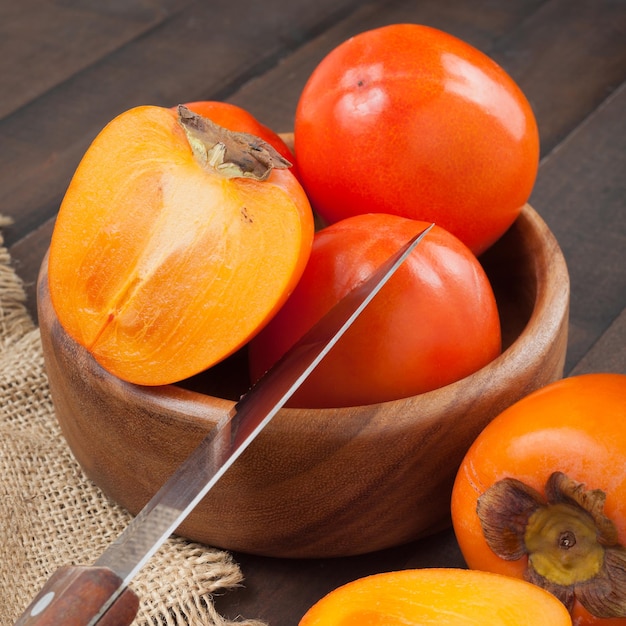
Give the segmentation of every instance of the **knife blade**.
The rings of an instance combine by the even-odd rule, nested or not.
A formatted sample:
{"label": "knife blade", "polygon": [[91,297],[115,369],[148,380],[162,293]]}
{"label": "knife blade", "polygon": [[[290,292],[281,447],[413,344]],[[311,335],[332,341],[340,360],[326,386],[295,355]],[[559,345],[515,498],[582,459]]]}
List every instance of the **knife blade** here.
{"label": "knife blade", "polygon": [[294,345],[234,406],[214,427],[131,522],[115,541],[109,545],[92,566],[67,566],[56,571],[16,622],[16,626],[44,626],[63,623],[68,626],[119,626],[131,623],[137,613],[138,597],[127,587],[132,579],[273,418],[431,229],[432,223],[390,257],[369,277],[345,296]]}

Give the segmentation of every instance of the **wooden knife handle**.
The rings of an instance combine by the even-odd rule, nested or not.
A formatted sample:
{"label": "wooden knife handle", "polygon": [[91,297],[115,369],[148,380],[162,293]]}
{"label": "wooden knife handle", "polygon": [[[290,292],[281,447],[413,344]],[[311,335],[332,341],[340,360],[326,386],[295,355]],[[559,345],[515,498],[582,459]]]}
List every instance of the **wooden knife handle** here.
{"label": "wooden knife handle", "polygon": [[[14,626],[86,626],[101,609],[119,587],[121,580],[112,570],[103,567],[67,566],[59,569],[54,573],[18,620]],[[135,593],[127,588],[119,596],[101,619],[97,622],[98,626],[126,626],[131,624],[137,613],[139,601]]]}

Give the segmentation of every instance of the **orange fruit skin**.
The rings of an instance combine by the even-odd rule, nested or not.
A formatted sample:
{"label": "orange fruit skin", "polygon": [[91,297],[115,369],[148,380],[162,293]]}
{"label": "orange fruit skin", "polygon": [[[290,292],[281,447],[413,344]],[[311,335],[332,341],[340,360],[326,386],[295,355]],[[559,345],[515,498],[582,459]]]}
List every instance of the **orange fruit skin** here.
{"label": "orange fruit skin", "polygon": [[496,63],[474,47],[437,29],[415,24],[396,24],[364,32],[351,38],[332,50],[313,71],[300,96],[295,118],[295,150],[301,179],[316,211],[329,223],[360,213],[383,212],[434,222],[451,232],[478,254],[495,242],[513,222],[530,196],[537,173],[539,156],[539,138],[536,121],[529,102],[512,78]]}

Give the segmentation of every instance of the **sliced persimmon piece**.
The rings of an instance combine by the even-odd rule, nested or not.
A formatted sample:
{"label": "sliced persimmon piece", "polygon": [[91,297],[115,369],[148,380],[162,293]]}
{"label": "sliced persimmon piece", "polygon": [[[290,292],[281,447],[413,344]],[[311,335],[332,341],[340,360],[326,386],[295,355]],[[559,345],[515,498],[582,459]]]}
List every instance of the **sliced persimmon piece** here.
{"label": "sliced persimmon piece", "polygon": [[336,589],[321,599],[304,615],[298,626],[405,626],[409,624],[423,626],[571,626],[572,621],[564,605],[547,591],[522,580],[486,572],[451,568],[433,568],[381,573],[361,578]]}
{"label": "sliced persimmon piece", "polygon": [[[179,114],[163,107],[137,107],[118,116],[98,135],[80,163],[66,193],[54,228],[49,257],[48,277],[52,303],[61,325],[72,338],[85,347],[106,370],[125,380],[147,386],[180,381],[219,362],[245,344],[271,318],[292,291],[307,262],[313,235],[313,217],[306,195],[289,170],[270,167],[263,181],[223,162],[224,150],[216,158],[211,141],[198,148],[203,123],[190,139]],[[250,136],[237,137],[239,149]]]}

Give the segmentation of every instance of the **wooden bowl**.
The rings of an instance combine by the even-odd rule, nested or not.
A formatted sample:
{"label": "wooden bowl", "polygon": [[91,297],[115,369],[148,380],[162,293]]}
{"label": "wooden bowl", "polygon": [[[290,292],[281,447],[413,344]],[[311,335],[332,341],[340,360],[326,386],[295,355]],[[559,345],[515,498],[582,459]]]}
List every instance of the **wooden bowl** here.
{"label": "wooden bowl", "polygon": [[[283,409],[177,531],[189,539],[232,550],[279,557],[323,557],[352,555],[398,545],[438,531],[449,524],[449,498],[456,471],[471,442],[495,415],[530,392],[562,377],[567,339],[569,281],[565,261],[553,235],[531,206],[526,206],[511,230],[481,258],[494,287],[501,315],[505,348],[501,356],[476,373],[444,388],[406,399],[362,407],[323,410]],[[87,474],[111,498],[135,514],[220,417],[230,409],[235,398],[246,389],[245,352],[236,355],[221,366],[181,385],[150,388],[124,383],[106,372],[62,330],[51,305],[47,285],[47,260],[43,262],[38,284],[39,318],[47,372],[58,421],[74,455]]]}

